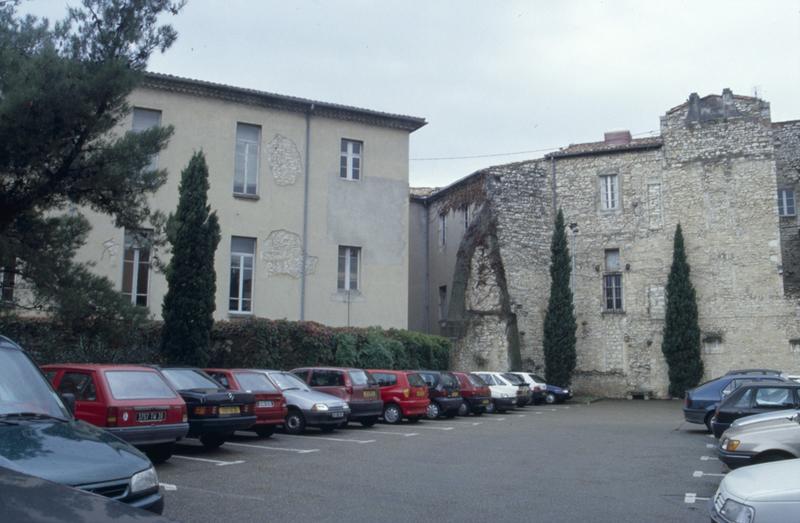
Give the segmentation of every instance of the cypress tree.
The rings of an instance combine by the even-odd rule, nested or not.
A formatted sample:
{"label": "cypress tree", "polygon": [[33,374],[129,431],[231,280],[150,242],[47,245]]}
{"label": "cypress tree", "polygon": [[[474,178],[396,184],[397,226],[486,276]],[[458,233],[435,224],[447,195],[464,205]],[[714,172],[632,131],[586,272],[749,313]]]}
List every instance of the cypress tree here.
{"label": "cypress tree", "polygon": [[569,387],[576,362],[576,321],[574,313],[573,297],[570,285],[571,265],[563,214],[559,208],[555,224],[551,247],[551,263],[550,267],[551,281],[550,295],[544,323],[543,345],[545,360],[545,374],[547,382],[556,386]]}
{"label": "cypress tree", "polygon": [[207,363],[209,355],[210,335],[215,307],[216,281],[214,267],[214,255],[220,239],[220,228],[216,214],[207,203],[207,194],[209,187],[207,166],[203,152],[194,153],[186,169],[182,172],[179,190],[179,203],[175,215],[170,215],[167,226],[167,237],[172,247],[172,257],[166,269],[168,288],[162,307],[163,325],[161,345],[162,353],[168,363],[203,366]]}
{"label": "cypress tree", "polygon": [[670,383],[669,392],[672,397],[683,397],[686,390],[698,384],[704,372],[700,349],[700,333],[695,291],[690,280],[690,267],[686,258],[683,236],[679,223],[675,230],[673,259],[666,289],[666,314],[662,345],[662,351],[667,362]]}

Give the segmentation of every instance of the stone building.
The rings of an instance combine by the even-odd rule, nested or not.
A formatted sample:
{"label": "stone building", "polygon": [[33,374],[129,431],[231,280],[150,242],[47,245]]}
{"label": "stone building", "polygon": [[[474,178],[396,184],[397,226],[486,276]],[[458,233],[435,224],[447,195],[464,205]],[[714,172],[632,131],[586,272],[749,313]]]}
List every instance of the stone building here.
{"label": "stone building", "polygon": [[[573,261],[573,284],[577,325],[577,366],[573,386],[584,393],[619,396],[646,391],[665,396],[669,379],[661,348],[665,301],[664,290],[671,262],[673,236],[678,222],[683,228],[693,284],[696,288],[706,377],[716,376],[732,368],[763,366],[797,372],[800,368],[800,314],[795,296],[800,290],[800,250],[795,194],[799,179],[800,122],[771,122],[769,104],[759,99],[733,95],[727,88],[722,95],[696,96],[663,115],[658,137],[633,139],[628,131],[607,133],[603,142],[572,145],[538,159],[487,168],[445,189],[411,199],[411,214],[424,215],[429,227],[411,230],[412,254],[428,245],[428,292],[412,294],[410,309],[429,311],[441,286],[448,286],[446,320],[438,328],[456,341],[452,365],[459,369],[543,368],[542,329],[549,291],[549,250],[555,211],[564,210]],[[452,253],[431,248],[439,222],[456,221],[453,210],[471,209],[470,225],[446,241],[460,245],[452,265]]]}
{"label": "stone building", "polygon": [[[204,150],[210,173],[209,204],[219,217],[222,234],[215,261],[217,274],[216,319],[254,316],[315,321],[331,325],[406,327],[408,310],[408,182],[409,134],[427,123],[421,118],[397,115],[165,75],[150,73],[128,99],[133,111],[118,131],[139,130],[154,125],[174,125],[175,132],[168,146],[152,161],[169,172],[167,182],[152,198],[152,207],[168,213],[176,210],[180,175],[194,151]],[[158,318],[167,288],[164,274],[155,270],[151,262],[156,256],[166,262],[169,252],[156,252],[147,244],[146,235],[118,229],[104,216],[85,211],[94,229],[76,259],[93,263],[95,272],[108,277],[132,302],[148,308]]]}

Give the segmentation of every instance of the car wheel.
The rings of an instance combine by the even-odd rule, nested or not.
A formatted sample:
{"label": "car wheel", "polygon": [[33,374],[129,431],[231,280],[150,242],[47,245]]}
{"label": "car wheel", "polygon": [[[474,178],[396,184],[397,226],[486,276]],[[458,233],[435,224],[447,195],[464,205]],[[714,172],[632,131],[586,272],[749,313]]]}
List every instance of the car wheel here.
{"label": "car wheel", "polygon": [[556,398],[554,394],[552,393],[547,393],[547,395],[545,397],[545,402],[548,404],[552,404],[556,403]]}
{"label": "car wheel", "polygon": [[255,432],[259,437],[266,438],[270,437],[275,431],[274,426],[261,426],[254,429]]}
{"label": "car wheel", "polygon": [[431,420],[437,419],[441,415],[441,411],[439,406],[436,402],[431,402],[427,408],[426,417]]}
{"label": "car wheel", "polygon": [[165,462],[173,455],[174,443],[171,442],[157,445],[147,448],[145,452],[149,459],[155,464],[160,464]]}
{"label": "car wheel", "polygon": [[780,452],[768,452],[753,457],[753,463],[758,464],[778,461],[790,459],[795,458],[792,455]]}
{"label": "car wheel", "polygon": [[461,416],[468,416],[470,412],[470,408],[467,402],[463,401],[459,407],[458,411],[458,415]]}
{"label": "car wheel", "polygon": [[402,412],[399,406],[393,404],[389,404],[384,408],[383,417],[384,421],[389,424],[395,424],[400,422],[402,418]]}
{"label": "car wheel", "polygon": [[421,419],[423,417],[419,416],[415,416],[413,417],[409,417],[408,420],[409,423],[418,423]]}
{"label": "car wheel", "polygon": [[714,415],[714,412],[710,412],[705,416],[704,420],[704,423],[709,433],[713,433],[711,422]]}
{"label": "car wheel", "polygon": [[296,435],[303,434],[305,430],[306,424],[305,418],[300,411],[292,410],[286,416],[284,425],[285,431],[289,434]]}
{"label": "car wheel", "polygon": [[208,434],[206,435],[202,435],[199,439],[204,448],[211,450],[218,448],[224,444],[227,436],[215,434]]}
{"label": "car wheel", "polygon": [[496,406],[494,402],[495,401],[490,401],[488,405],[486,407],[486,412],[491,414],[496,412]]}
{"label": "car wheel", "polygon": [[378,419],[377,417],[371,417],[369,418],[365,418],[361,420],[360,421],[361,425],[365,427],[371,427],[373,426],[377,423]]}

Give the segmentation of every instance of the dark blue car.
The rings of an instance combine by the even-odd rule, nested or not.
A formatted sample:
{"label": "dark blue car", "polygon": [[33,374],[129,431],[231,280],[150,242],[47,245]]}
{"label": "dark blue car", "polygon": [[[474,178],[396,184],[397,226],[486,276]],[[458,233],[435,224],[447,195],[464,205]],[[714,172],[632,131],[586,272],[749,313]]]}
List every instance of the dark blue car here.
{"label": "dark blue car", "polygon": [[544,399],[547,404],[561,403],[567,400],[572,398],[572,392],[567,388],[563,388],[548,384],[546,386],[545,395]]}
{"label": "dark blue car", "polygon": [[728,374],[704,383],[686,392],[683,409],[685,420],[690,423],[705,424],[710,433],[712,429],[711,420],[719,403],[728,395],[744,383],[754,381],[786,382],[788,380],[778,375],[765,374],[761,371],[754,371],[754,373]]}

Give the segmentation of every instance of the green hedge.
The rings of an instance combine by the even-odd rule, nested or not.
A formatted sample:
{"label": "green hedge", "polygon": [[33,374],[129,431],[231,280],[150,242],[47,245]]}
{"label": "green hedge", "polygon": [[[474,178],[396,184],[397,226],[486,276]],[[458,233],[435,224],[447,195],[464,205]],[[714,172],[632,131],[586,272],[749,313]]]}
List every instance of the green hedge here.
{"label": "green hedge", "polygon": [[[249,320],[217,321],[211,333],[210,366],[289,369],[300,366],[317,365],[337,365],[367,368],[426,369],[444,370],[448,368],[450,343],[446,338],[397,329],[365,328],[333,328],[313,322],[298,322],[254,318]],[[91,329],[77,332],[46,319],[0,316],[0,333],[19,343],[41,364],[62,362],[89,363],[161,363],[159,350],[161,322],[149,322],[143,325],[115,328],[113,333]]]}

